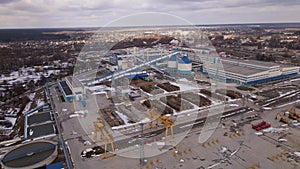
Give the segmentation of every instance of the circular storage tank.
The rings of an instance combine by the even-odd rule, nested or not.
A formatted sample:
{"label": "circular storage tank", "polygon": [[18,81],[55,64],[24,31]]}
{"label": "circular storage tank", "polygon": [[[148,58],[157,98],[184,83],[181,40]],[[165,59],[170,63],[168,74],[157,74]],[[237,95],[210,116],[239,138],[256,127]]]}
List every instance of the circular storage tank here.
{"label": "circular storage tank", "polygon": [[173,56],[172,55],[168,61],[168,70],[172,71],[176,71],[177,69],[177,57],[178,56],[174,55]]}
{"label": "circular storage tank", "polygon": [[25,144],[21,145],[5,154],[2,160],[1,161],[2,166],[6,169],[6,168],[13,169],[36,168],[44,166],[49,164],[53,162],[56,158],[58,153],[57,150],[57,144],[53,142],[47,141],[38,141],[36,142],[32,142]]}
{"label": "circular storage tank", "polygon": [[192,63],[188,58],[187,56],[184,56],[179,60],[178,65],[178,73],[183,74],[190,74],[192,73],[191,69],[192,71]]}

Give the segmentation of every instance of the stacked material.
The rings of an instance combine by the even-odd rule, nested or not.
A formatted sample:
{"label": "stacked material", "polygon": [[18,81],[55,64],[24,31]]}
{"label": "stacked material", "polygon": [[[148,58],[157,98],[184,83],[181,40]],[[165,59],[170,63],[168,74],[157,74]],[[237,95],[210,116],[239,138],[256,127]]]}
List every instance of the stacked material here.
{"label": "stacked material", "polygon": [[149,109],[156,108],[157,112],[161,114],[161,115],[172,114],[173,114],[173,110],[168,106],[162,104],[160,101],[156,100],[147,100],[142,103]]}
{"label": "stacked material", "polygon": [[217,89],[216,92],[227,96],[231,98],[232,99],[237,99],[242,97],[242,94],[236,91],[223,89]]}
{"label": "stacked material", "polygon": [[124,122],[115,111],[110,108],[106,108],[104,109],[100,109],[100,111],[99,111],[105,121],[112,127],[126,124]]}
{"label": "stacked material", "polygon": [[160,84],[157,85],[157,86],[169,92],[178,91],[180,90],[180,87],[174,85],[168,82]]}
{"label": "stacked material", "polygon": [[185,92],[187,93],[183,93],[182,92],[181,97],[184,99],[200,107],[204,106],[208,106],[211,105],[211,101],[208,99],[200,95],[196,94],[192,92]]}
{"label": "stacked material", "polygon": [[225,96],[216,94],[217,93],[213,93],[210,91],[205,89],[201,89],[200,92],[200,93],[212,98],[223,101],[227,101],[228,100]]}
{"label": "stacked material", "polygon": [[190,109],[193,109],[194,107],[193,105],[188,102],[184,100],[182,100],[180,96],[171,95],[169,96],[168,96],[160,98],[161,101],[171,107],[177,111],[182,111]]}
{"label": "stacked material", "polygon": [[146,92],[150,94],[156,95],[154,94],[159,94],[163,93],[163,90],[162,90],[157,87],[153,85],[150,85],[146,86],[141,86],[141,89]]}

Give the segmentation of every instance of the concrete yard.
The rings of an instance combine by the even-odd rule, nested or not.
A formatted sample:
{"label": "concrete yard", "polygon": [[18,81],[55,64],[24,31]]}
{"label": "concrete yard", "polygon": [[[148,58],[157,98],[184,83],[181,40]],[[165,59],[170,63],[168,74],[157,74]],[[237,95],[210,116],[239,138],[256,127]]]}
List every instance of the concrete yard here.
{"label": "concrete yard", "polygon": [[[144,166],[140,166],[140,138],[133,136],[141,131],[139,125],[132,125],[124,128],[112,129],[110,128],[106,129],[114,134],[116,156],[108,159],[103,159],[102,156],[91,158],[82,158],[80,154],[85,150],[103,144],[101,140],[96,142],[93,138],[94,134],[94,129],[92,123],[100,115],[96,110],[103,108],[107,108],[112,105],[105,94],[95,94],[92,98],[87,100],[88,112],[84,117],[69,117],[75,112],[75,108],[81,108],[77,103],[67,102],[61,102],[58,96],[54,97],[57,110],[63,110],[59,114],[64,132],[64,136],[70,151],[71,157],[75,168],[94,168],[100,166],[107,169],[120,168],[124,169],[141,168],[192,168],[247,168],[255,165],[261,168],[296,168],[300,165],[287,156],[287,153],[298,152],[300,147],[299,143],[300,139],[299,127],[289,127],[288,132],[274,133],[265,133],[259,137],[250,125],[255,124],[263,120],[271,123],[272,127],[280,128],[282,124],[275,118],[276,112],[268,110],[262,111],[253,101],[247,100],[244,103],[242,99],[230,100],[223,106],[224,112],[237,109],[243,105],[254,108],[254,111],[250,111],[245,114],[230,117],[222,120],[209,138],[203,143],[203,137],[199,143],[199,136],[203,134],[202,127],[197,125],[186,134],[186,132],[180,133],[179,127],[175,128],[175,138],[167,141],[164,138],[164,129],[160,126],[158,135],[152,136],[145,140],[144,150],[145,156],[147,161]],[[190,120],[191,116],[197,115],[197,118],[205,117],[210,113],[209,109],[204,109],[197,113],[193,114],[193,110],[178,114],[178,118]],[[232,127],[234,123],[238,122],[242,119],[249,119],[238,128],[239,134],[232,131]],[[277,142],[279,137],[288,140],[287,142]],[[148,125],[145,125],[145,132],[156,131],[149,129]],[[283,107],[275,111],[283,111],[289,107]],[[177,126],[188,126],[192,127],[192,125],[179,125],[179,121]],[[136,108],[139,101],[134,103]],[[233,85],[230,89],[236,90]],[[142,106],[144,112],[146,107]],[[52,92],[56,92],[53,88]],[[143,117],[147,117],[146,113]]]}

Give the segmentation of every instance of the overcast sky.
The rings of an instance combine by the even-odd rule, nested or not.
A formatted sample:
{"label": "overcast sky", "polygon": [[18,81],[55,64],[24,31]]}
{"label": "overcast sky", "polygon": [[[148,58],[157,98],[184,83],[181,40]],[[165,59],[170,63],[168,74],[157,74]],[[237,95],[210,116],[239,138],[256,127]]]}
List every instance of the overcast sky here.
{"label": "overcast sky", "polygon": [[[98,27],[106,25],[113,21],[114,25],[152,25],[181,23],[182,19],[175,19],[170,16],[162,15],[162,17],[152,17],[151,13],[144,15],[140,15],[123,19],[124,16],[132,15],[137,13],[148,12],[154,12],[167,13],[187,20],[193,24],[216,24],[239,23],[285,22],[300,22],[300,0],[252,0],[247,2],[244,0],[110,0],[106,1],[102,0],[0,0],[0,28],[7,28],[56,27]],[[115,21],[122,18],[120,21]]]}

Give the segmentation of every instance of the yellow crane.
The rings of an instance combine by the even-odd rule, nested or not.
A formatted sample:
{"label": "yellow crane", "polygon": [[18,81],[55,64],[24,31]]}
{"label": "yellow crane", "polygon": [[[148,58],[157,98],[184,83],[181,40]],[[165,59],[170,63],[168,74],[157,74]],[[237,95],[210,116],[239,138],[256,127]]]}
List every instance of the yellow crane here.
{"label": "yellow crane", "polygon": [[290,107],[289,109],[285,110],[285,114],[287,111],[289,115],[288,117],[293,120],[298,120],[300,118],[300,114],[297,114],[294,107]]}
{"label": "yellow crane", "polygon": [[280,122],[282,122],[286,124],[289,124],[289,120],[287,120],[284,116],[279,113],[278,112],[275,118],[277,120],[279,116],[280,118]]}
{"label": "yellow crane", "polygon": [[163,124],[164,124],[165,128],[165,137],[167,141],[168,137],[168,131],[170,127],[170,133],[172,138],[174,137],[173,132],[173,128],[175,125],[173,121],[173,120],[166,116],[161,116],[160,119]]}
{"label": "yellow crane", "polygon": [[[158,126],[158,122],[161,115],[158,113],[156,108],[152,108],[149,112],[150,122],[149,123],[149,127],[152,128],[157,128]],[[155,127],[153,126],[153,122],[155,119],[156,123]]]}
{"label": "yellow crane", "polygon": [[[95,132],[94,139],[96,142],[98,139],[98,132],[102,133],[101,134],[101,138],[104,142],[104,158],[109,158],[115,155],[114,144],[114,140],[112,134],[110,133],[106,130],[104,125],[101,119],[97,118],[97,119],[94,123],[93,121],[94,127]],[[111,155],[107,155],[107,146],[110,145],[111,145]]]}
{"label": "yellow crane", "polygon": [[298,116],[294,113],[290,113],[289,116],[290,119],[294,120],[298,120]]}
{"label": "yellow crane", "polygon": [[[168,133],[170,127],[170,133],[172,138],[174,137],[173,132],[173,128],[175,125],[175,124],[172,119],[166,116],[162,116],[162,115],[158,113],[156,108],[154,108],[150,110],[149,113],[150,120],[149,124],[150,128],[157,128],[158,126],[158,121],[160,120],[163,125],[164,123],[165,129],[165,138],[168,139]],[[155,127],[153,126],[153,122],[155,119],[156,123]]]}

